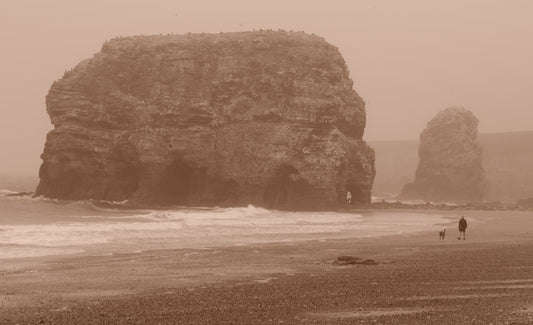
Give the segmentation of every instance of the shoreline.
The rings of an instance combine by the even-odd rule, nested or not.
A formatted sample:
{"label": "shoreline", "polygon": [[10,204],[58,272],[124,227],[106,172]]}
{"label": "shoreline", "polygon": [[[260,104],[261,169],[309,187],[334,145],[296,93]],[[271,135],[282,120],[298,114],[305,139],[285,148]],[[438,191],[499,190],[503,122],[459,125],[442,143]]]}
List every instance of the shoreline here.
{"label": "shoreline", "polygon": [[[329,207],[314,209],[293,209],[279,210],[277,211],[290,212],[345,212],[377,210],[433,210],[456,211],[533,211],[533,206],[523,203],[531,199],[521,199],[514,202],[508,201],[490,201],[458,203],[436,202],[425,201],[417,203],[408,203],[412,200],[386,199],[380,199],[367,204],[355,203],[351,205],[341,204],[333,208]],[[251,204],[233,205],[224,205],[224,204],[200,206],[183,206],[159,204],[152,204],[139,201],[131,201],[126,200],[121,202],[103,200],[83,199],[75,200],[51,198],[40,195],[36,197],[34,191],[16,191],[4,190],[10,192],[0,195],[0,197],[10,198],[43,199],[55,204],[64,205],[80,202],[86,202],[92,204],[97,208],[120,210],[155,210],[184,209],[243,208],[251,206],[268,209],[262,206],[255,206]]]}
{"label": "shoreline", "polygon": [[[385,324],[443,324],[480,323],[494,319],[496,324],[512,319],[528,325],[533,312],[533,278],[533,213],[515,211],[510,213],[465,211],[464,216],[470,221],[466,241],[457,241],[454,230],[450,229],[444,241],[438,241],[438,233],[428,232],[372,238],[345,238],[191,249],[170,249],[97,256],[51,256],[20,261],[19,267],[12,265],[11,271],[3,265],[0,271],[0,323],[53,323],[57,324],[82,323],[130,323],[138,321],[149,324],[264,323],[312,323],[322,324],[363,323],[375,320]],[[346,255],[375,260],[378,265],[334,265],[335,258]],[[457,318],[457,308],[465,303],[473,308],[463,314],[470,319]],[[448,216],[454,220],[458,213],[450,212]],[[430,213],[443,214],[439,209]]]}

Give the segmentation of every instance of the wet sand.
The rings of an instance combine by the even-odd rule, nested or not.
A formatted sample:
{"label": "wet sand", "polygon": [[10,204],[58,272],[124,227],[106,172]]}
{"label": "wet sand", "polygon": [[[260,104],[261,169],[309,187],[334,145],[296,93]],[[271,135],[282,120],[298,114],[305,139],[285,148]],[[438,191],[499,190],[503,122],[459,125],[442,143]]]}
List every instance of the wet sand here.
{"label": "wet sand", "polygon": [[[378,238],[315,240],[203,249],[165,250],[103,256],[61,256],[1,261],[0,267],[0,324],[243,324],[526,324],[533,324],[533,212],[503,211],[424,211],[449,215],[453,223],[448,226],[446,240],[438,240],[438,231]],[[377,261],[377,265],[335,265],[336,257],[349,255]],[[466,241],[457,240],[456,220],[463,214],[469,222]]]}

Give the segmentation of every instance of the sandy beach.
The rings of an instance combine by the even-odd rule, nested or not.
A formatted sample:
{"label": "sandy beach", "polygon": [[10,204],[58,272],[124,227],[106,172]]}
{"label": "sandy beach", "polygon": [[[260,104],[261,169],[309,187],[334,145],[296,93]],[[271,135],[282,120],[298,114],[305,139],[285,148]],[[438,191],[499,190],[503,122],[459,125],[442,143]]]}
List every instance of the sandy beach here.
{"label": "sandy beach", "polygon": [[[424,212],[443,214],[450,217],[445,240],[439,240],[438,233],[430,232],[369,238],[322,239],[197,249],[159,250],[99,256],[52,256],[4,260],[0,265],[0,324],[360,324],[533,324],[533,211],[428,211]],[[378,265],[339,265],[334,263],[339,256],[352,256],[376,261]],[[463,214],[469,221],[466,241],[457,240],[456,219]]]}

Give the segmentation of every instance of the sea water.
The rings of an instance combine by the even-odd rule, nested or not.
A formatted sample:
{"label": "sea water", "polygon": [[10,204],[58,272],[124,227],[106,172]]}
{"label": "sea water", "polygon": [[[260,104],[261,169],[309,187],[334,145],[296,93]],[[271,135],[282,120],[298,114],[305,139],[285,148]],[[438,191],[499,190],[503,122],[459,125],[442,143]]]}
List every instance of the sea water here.
{"label": "sea water", "polygon": [[51,199],[9,196],[12,191],[0,190],[0,259],[72,254],[97,255],[162,249],[218,247],[250,244],[338,238],[383,236],[438,229],[449,220],[440,215],[406,212],[366,212],[362,213],[344,212],[291,212],[272,210],[252,206],[229,208],[198,208],[176,207],[172,209],[156,210],[123,208],[117,202],[116,207],[101,208],[88,201],[64,202]]}

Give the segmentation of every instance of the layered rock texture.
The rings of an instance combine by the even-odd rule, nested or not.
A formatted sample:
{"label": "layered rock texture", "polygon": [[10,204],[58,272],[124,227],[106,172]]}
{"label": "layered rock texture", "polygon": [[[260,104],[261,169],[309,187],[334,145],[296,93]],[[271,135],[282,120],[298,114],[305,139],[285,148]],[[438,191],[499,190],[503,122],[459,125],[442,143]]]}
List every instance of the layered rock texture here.
{"label": "layered rock texture", "polygon": [[472,202],[482,199],[485,188],[484,171],[482,165],[482,148],[477,142],[477,133],[478,119],[469,111],[463,108],[451,107],[442,111],[430,121],[420,136],[419,153],[419,162],[415,176],[415,181],[406,185],[403,189],[400,198],[407,199],[421,199],[429,201]]}
{"label": "layered rock texture", "polygon": [[47,109],[54,127],[47,137],[36,195],[66,199],[127,200],[146,204],[211,205],[256,205],[286,209],[334,207],[345,200],[346,190],[353,194],[352,202],[369,203],[374,175],[374,152],[362,139],[365,126],[364,102],[354,90],[344,60],[337,49],[319,37],[302,33],[265,31],[237,33],[126,37],[108,41],[94,57],[79,64],[52,85],[46,101]]}

